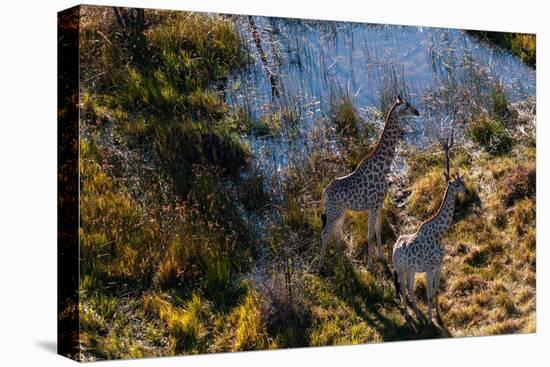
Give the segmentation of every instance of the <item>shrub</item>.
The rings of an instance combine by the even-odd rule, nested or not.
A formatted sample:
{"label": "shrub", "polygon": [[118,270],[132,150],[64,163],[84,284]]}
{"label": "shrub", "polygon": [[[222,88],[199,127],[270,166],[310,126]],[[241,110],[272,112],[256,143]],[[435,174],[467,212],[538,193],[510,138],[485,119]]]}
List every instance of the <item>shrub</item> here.
{"label": "shrub", "polygon": [[267,190],[264,186],[264,174],[259,169],[256,171],[252,171],[250,175],[242,180],[239,185],[240,189],[240,200],[245,208],[248,210],[259,210],[269,203],[271,199]]}
{"label": "shrub", "polygon": [[532,34],[515,34],[515,37],[510,41],[511,45],[512,51],[517,55],[527,64],[533,67],[536,67],[536,36]]}
{"label": "shrub", "polygon": [[501,322],[493,323],[483,329],[483,335],[491,335],[510,334],[517,333],[521,331],[523,324],[524,326],[524,320],[510,319]]}
{"label": "shrub", "polygon": [[311,323],[311,314],[309,309],[305,302],[303,292],[298,289],[304,278],[300,279],[297,287],[293,284],[297,282],[293,279],[284,278],[283,272],[276,272],[263,281],[261,285],[257,287],[260,295],[260,314],[263,322],[269,335],[277,338],[278,347],[291,347],[306,346],[308,342],[307,337],[307,330]]}
{"label": "shrub", "polygon": [[163,127],[159,126],[154,127],[155,146],[161,159],[162,167],[174,180],[175,192],[182,196],[186,195],[190,190],[193,178],[193,166],[198,164],[205,166],[214,166],[216,171],[227,176],[235,176],[248,166],[249,152],[247,148],[240,143],[238,136],[222,129],[213,129],[209,131],[198,123],[189,121],[174,123]]}
{"label": "shrub", "polygon": [[504,154],[510,151],[512,147],[512,140],[508,132],[502,122],[482,117],[482,118],[472,123],[469,127],[468,131],[470,136],[473,140],[475,142],[481,146],[488,152],[495,155],[499,155]]}
{"label": "shrub", "polygon": [[477,317],[483,314],[482,309],[476,304],[469,304],[471,305],[460,307],[453,307],[448,314],[448,318],[453,321],[456,325],[460,325],[462,327],[466,327],[470,323]]}
{"label": "shrub", "polygon": [[361,119],[356,110],[350,97],[346,96],[332,106],[332,120],[336,127],[337,132],[342,136],[346,138],[357,138],[359,134],[359,127],[361,123]]}
{"label": "shrub", "polygon": [[[437,212],[441,205],[447,184],[442,169],[437,168],[433,168],[417,178],[412,187],[408,204],[411,211],[417,218],[425,220]],[[469,180],[465,179],[468,190],[465,194],[458,195],[455,204],[455,220],[464,218],[480,205],[480,199],[474,186]]]}
{"label": "shrub", "polygon": [[493,114],[495,119],[503,123],[507,126],[511,126],[516,120],[518,116],[518,112],[510,109],[509,105],[503,86],[499,84],[492,90],[491,95],[492,102],[493,106]]}
{"label": "shrub", "polygon": [[500,307],[505,311],[507,315],[512,315],[517,313],[517,308],[513,299],[512,300],[512,295],[511,295],[507,293],[501,293],[497,295],[496,300],[496,304]]}

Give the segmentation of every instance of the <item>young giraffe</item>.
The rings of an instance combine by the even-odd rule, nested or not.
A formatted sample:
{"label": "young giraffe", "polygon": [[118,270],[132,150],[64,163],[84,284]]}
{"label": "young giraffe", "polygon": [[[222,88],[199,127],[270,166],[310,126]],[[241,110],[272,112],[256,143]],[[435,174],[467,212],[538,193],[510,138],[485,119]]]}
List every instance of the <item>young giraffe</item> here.
{"label": "young giraffe", "polygon": [[448,151],[453,144],[442,143],[447,159],[445,176],[447,181],[447,185],[440,208],[431,218],[423,222],[415,234],[399,236],[394,246],[392,259],[394,270],[394,280],[396,291],[403,301],[405,314],[407,314],[407,304],[405,292],[406,287],[416,315],[420,316],[416,303],[414,293],[414,285],[415,273],[426,272],[426,278],[428,318],[432,324],[432,297],[435,301],[436,317],[440,320],[440,311],[438,302],[439,286],[444,254],[444,249],[441,242],[444,234],[451,226],[455,207],[455,201],[457,194],[467,192],[462,177],[457,173],[452,179],[449,175]]}
{"label": "young giraffe", "polygon": [[383,258],[381,235],[381,213],[385,196],[388,188],[387,179],[395,153],[395,147],[402,134],[402,129],[399,122],[399,118],[407,116],[419,116],[418,111],[412,106],[398,96],[396,101],[388,113],[383,132],[374,150],[361,161],[354,172],[346,176],[334,180],[323,190],[323,198],[325,213],[321,216],[323,224],[322,235],[322,243],[319,264],[319,270],[321,270],[328,242],[334,233],[337,237],[337,248],[341,253],[342,231],[342,226],[346,210],[361,211],[368,210],[368,268],[372,271],[372,257],[374,237],[376,232],[378,258]]}

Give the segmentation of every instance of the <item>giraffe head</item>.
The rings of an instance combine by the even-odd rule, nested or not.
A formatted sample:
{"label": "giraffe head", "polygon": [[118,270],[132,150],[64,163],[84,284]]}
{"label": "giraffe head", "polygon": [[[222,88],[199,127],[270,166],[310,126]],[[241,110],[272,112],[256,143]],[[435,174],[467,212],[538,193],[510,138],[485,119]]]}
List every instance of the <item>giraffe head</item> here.
{"label": "giraffe head", "polygon": [[465,194],[466,192],[466,187],[462,176],[461,176],[457,173],[456,175],[452,175],[452,179],[451,177],[449,177],[448,182],[449,188],[451,188],[455,194],[460,194],[458,193]]}
{"label": "giraffe head", "polygon": [[395,112],[397,116],[397,117],[418,116],[420,115],[418,111],[407,101],[403,100],[398,94],[395,104]]}

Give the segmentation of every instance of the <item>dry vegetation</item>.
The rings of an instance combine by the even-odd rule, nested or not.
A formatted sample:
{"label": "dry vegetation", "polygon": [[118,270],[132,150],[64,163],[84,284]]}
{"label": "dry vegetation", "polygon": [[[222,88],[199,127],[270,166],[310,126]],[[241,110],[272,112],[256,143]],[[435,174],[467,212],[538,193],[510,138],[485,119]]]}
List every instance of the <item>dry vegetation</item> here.
{"label": "dry vegetation", "polygon": [[[370,148],[379,132],[360,118],[349,97],[336,102],[331,118],[343,154],[334,160],[320,143],[309,156],[291,158],[285,175],[273,190],[252,162],[253,150],[238,134],[277,135],[283,126],[294,123],[296,118],[287,108],[256,122],[240,110],[231,111],[221,93],[229,76],[250,62],[231,21],[224,16],[148,11],[144,28],[120,28],[110,8],[83,8],[82,25],[81,109],[83,136],[81,144],[81,287],[80,294],[81,350],[78,357],[84,360],[127,358],[288,347],[362,343],[447,336],[483,335],[535,331],[536,242],[535,221],[535,161],[533,100],[511,106],[496,88],[489,97],[492,106],[470,123],[462,146],[452,153],[465,177],[470,194],[460,199],[454,226],[445,239],[448,252],[443,273],[441,303],[444,327],[428,327],[420,320],[407,322],[396,300],[389,268],[378,261],[372,274],[365,270],[366,213],[352,213],[346,225],[347,258],[341,262],[330,247],[326,274],[321,276],[309,270],[320,243],[320,209],[318,201],[328,181],[353,167]],[[436,210],[443,194],[442,157],[440,151],[410,149],[403,152],[409,166],[408,173],[393,184],[386,202],[383,237],[387,259],[396,236],[409,230]],[[424,307],[423,279],[416,280],[419,303]]]}

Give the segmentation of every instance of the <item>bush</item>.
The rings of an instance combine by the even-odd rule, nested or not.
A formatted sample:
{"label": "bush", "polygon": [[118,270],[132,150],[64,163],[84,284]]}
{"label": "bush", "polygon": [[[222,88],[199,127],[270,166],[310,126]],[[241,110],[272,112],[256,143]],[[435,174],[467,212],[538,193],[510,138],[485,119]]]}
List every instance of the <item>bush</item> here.
{"label": "bush", "polygon": [[502,250],[499,243],[493,242],[496,240],[489,238],[483,238],[482,236],[478,236],[485,241],[488,241],[481,246],[473,248],[464,258],[465,263],[473,267],[485,267],[489,261],[492,255],[498,252],[501,252]]}
{"label": "bush", "polygon": [[[268,334],[277,338],[278,343],[278,347],[291,347],[308,346],[307,330],[311,323],[311,315],[304,298],[303,289],[294,289],[303,286],[304,279],[299,279],[298,283],[293,279],[288,279],[283,275],[284,271],[275,271],[272,275],[266,278],[258,288],[260,296],[260,314],[265,325]],[[299,287],[294,286],[295,282]]]}
{"label": "bush", "polygon": [[507,126],[513,125],[516,121],[519,113],[515,110],[510,109],[508,101],[503,86],[499,84],[492,90],[491,95],[492,102],[493,106],[493,115],[495,119],[503,123]]}
{"label": "bush", "polygon": [[489,153],[496,155],[501,155],[510,151],[512,147],[512,140],[507,130],[502,122],[484,117],[470,124],[468,132],[473,141],[481,146]]}
{"label": "bush", "polygon": [[332,120],[336,127],[337,132],[342,136],[346,138],[357,138],[359,134],[359,127],[361,123],[361,119],[356,110],[350,97],[346,96],[332,106]]}
{"label": "bush", "polygon": [[512,51],[517,55],[527,64],[535,68],[536,66],[536,36],[532,34],[515,34],[515,37],[510,41],[511,45]]}

